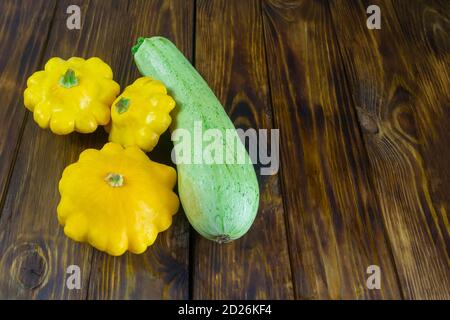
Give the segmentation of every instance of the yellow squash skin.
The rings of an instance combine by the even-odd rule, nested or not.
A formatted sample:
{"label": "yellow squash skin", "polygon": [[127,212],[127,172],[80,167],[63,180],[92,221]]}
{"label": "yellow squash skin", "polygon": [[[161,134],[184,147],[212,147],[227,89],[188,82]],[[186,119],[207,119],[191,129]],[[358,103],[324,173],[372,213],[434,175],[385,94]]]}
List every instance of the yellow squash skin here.
{"label": "yellow squash skin", "polygon": [[26,108],[33,112],[35,122],[42,128],[50,128],[55,134],[62,135],[76,131],[82,133],[89,133],[95,131],[98,125],[107,125],[110,120],[110,106],[120,91],[120,87],[113,79],[113,74],[111,68],[99,58],[93,57],[86,60],[78,57],[72,57],[66,61],[55,56],[47,62],[44,70],[35,72],[27,79],[27,87],[24,93],[24,104]]}
{"label": "yellow squash skin", "polygon": [[127,250],[134,253],[143,253],[155,240],[158,233],[167,229],[172,224],[172,217],[179,209],[179,200],[177,196],[172,190],[176,181],[176,171],[171,167],[151,161],[142,150],[136,147],[125,148],[115,143],[107,143],[101,150],[89,149],[82,152],[77,162],[68,166],[64,171],[59,184],[59,190],[61,197],[57,210],[59,222],[63,225],[65,234],[70,238],[76,241],[89,243],[96,248],[114,256],[122,255]]}
{"label": "yellow squash skin", "polygon": [[135,81],[132,85],[128,86],[125,90],[114,102],[111,109],[111,126],[110,130],[109,141],[118,143],[125,147],[132,146],[137,146],[143,150],[150,151],[157,145],[160,136],[169,126],[172,120],[169,114],[171,110],[175,107],[175,102],[167,93],[166,87],[160,82],[147,77],[141,77]]}

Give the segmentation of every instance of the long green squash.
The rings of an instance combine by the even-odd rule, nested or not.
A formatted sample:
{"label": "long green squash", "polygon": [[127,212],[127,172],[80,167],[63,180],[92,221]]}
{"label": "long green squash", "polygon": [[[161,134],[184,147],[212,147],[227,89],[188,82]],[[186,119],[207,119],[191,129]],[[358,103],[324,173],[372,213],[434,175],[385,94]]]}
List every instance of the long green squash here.
{"label": "long green squash", "polygon": [[[257,178],[249,156],[238,136],[233,124],[215,95],[201,76],[171,41],[162,37],[140,38],[132,50],[135,62],[141,74],[160,80],[166,85],[177,104],[173,113],[172,132],[177,129],[184,129],[194,135],[195,126],[201,121],[202,129],[218,129],[222,135],[223,153],[234,161],[219,164],[193,163],[177,163],[179,195],[186,215],[193,228],[206,238],[220,242],[227,242],[238,238],[245,234],[252,224],[257,213],[259,202],[259,191]],[[244,159],[245,163],[236,164],[237,159]],[[191,156],[195,158],[193,146]]]}

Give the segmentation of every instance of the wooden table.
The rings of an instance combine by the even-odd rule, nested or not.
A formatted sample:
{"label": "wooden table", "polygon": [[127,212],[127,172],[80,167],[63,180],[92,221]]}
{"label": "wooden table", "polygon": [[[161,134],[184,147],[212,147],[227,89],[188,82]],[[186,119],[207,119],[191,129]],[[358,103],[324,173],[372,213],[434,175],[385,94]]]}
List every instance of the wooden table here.
{"label": "wooden table", "polygon": [[[449,247],[450,157],[450,2],[417,0],[330,1],[182,0],[165,1],[111,0],[1,0],[0,8],[0,181],[0,298],[49,299],[173,299],[234,298],[259,299],[411,299],[450,298]],[[238,241],[222,245],[203,239],[190,228],[182,210],[177,214],[173,226],[158,237],[156,243],[142,255],[127,254],[115,258],[66,238],[56,219],[56,209],[59,199],[57,185],[64,167],[75,161],[83,149],[100,147],[108,140],[103,128],[91,135],[74,134],[58,136],[39,128],[23,105],[22,95],[28,76],[42,67],[51,56],[99,56],[112,66],[117,81],[124,87],[139,76],[129,50],[138,36],[164,35],[175,42],[212,87],[238,128],[280,128],[280,172],[276,175],[259,177],[261,196],[259,214],[250,232]],[[81,6],[82,30],[68,30],[66,8],[72,4]],[[377,4],[381,9],[381,30],[369,30],[366,25],[368,4]],[[157,149],[148,155],[154,160],[170,162],[170,135],[166,134]],[[69,265],[79,265],[81,272],[81,289],[69,290],[66,285]],[[367,268],[371,265],[380,266],[381,290],[366,288]]]}

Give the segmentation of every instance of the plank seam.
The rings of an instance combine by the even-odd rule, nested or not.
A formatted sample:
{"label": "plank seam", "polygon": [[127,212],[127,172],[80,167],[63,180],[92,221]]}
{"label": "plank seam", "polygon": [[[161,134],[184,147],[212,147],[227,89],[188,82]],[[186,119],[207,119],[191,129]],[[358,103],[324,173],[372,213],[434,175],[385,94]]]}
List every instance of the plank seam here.
{"label": "plank seam", "polygon": [[[280,166],[278,175],[277,179],[281,194],[283,210],[283,216],[285,224],[285,233],[287,245],[289,260],[290,276],[293,289],[294,299],[298,299],[297,289],[295,285],[294,276],[294,271],[293,262],[291,257],[290,234],[290,226],[286,208],[287,208],[286,200],[284,195],[286,195],[286,187],[282,178],[283,176],[280,172],[284,169]],[[266,74],[268,86],[268,97],[271,113],[271,122],[272,128],[276,128],[274,113],[274,109],[271,78],[269,73],[268,58],[267,48],[266,33],[266,29],[264,15],[264,2],[265,1],[261,0],[260,5],[260,10],[262,26],[262,33],[264,48],[264,54],[266,69]]]}
{"label": "plank seam", "polygon": [[[188,300],[194,300],[194,289],[195,259],[195,239],[196,235],[194,230],[188,221],[189,227],[189,239],[188,262]],[[191,39],[192,45],[192,50],[191,54],[192,58],[192,64],[195,68],[196,43],[196,35],[197,13],[197,4],[198,6],[197,0],[193,0],[193,28],[192,41]]]}

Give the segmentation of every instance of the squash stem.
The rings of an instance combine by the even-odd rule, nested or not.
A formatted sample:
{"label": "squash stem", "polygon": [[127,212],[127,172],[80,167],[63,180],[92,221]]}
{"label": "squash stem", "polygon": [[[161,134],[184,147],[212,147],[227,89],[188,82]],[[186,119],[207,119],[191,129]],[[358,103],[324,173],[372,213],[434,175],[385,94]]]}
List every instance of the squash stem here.
{"label": "squash stem", "polygon": [[122,97],[115,105],[116,110],[118,114],[121,114],[127,111],[130,105],[130,99],[128,98],[124,98]]}
{"label": "squash stem", "polygon": [[224,235],[220,235],[216,236],[214,240],[220,244],[230,242],[231,240],[230,236],[223,234]]}
{"label": "squash stem", "polygon": [[137,52],[140,46],[141,46],[145,39],[144,37],[139,37],[136,44],[132,47],[131,51],[133,55]]}
{"label": "squash stem", "polygon": [[105,177],[105,181],[112,187],[122,187],[124,183],[124,176],[120,174],[114,173],[110,173]]}
{"label": "squash stem", "polygon": [[61,86],[68,89],[78,85],[78,79],[75,75],[75,71],[69,68],[64,75],[60,78],[59,83]]}

